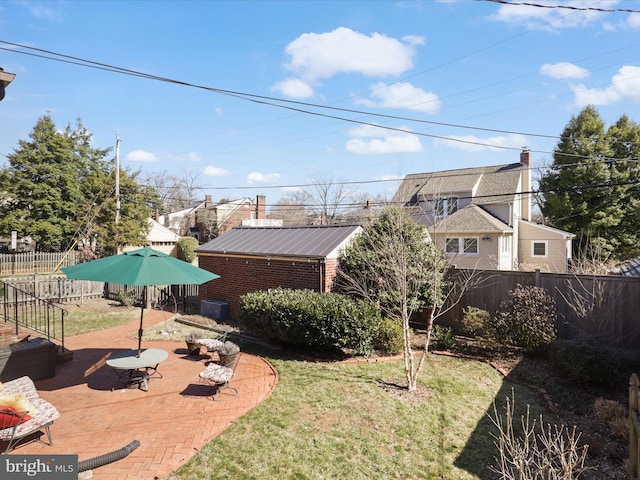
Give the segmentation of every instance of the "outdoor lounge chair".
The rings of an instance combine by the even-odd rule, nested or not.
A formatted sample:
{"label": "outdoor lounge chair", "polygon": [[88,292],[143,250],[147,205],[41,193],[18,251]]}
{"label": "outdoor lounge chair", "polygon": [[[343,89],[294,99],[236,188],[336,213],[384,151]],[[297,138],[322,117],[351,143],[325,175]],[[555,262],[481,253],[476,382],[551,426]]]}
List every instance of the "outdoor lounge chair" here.
{"label": "outdoor lounge chair", "polygon": [[44,443],[52,445],[50,427],[54,420],[60,416],[56,408],[44,399],[40,398],[33,382],[27,375],[17,379],[3,383],[0,392],[0,432],[0,442],[6,442],[5,451],[0,453],[7,453],[14,449],[22,440],[44,430],[47,439]]}
{"label": "outdoor lounge chair", "polygon": [[223,366],[216,363],[210,363],[199,375],[199,379],[200,383],[212,386],[214,389],[211,395],[212,400],[218,400],[217,396],[224,392],[226,399],[234,398],[238,393],[237,389],[229,385],[229,383],[233,377],[241,355],[241,353],[237,353],[232,363],[227,366]]}

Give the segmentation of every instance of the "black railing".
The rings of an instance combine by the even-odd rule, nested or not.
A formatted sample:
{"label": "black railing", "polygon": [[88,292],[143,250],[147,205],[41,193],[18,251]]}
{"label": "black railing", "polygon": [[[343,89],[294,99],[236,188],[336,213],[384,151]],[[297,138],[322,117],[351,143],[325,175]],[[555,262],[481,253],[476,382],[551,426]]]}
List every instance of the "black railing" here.
{"label": "black railing", "polygon": [[1,282],[3,307],[2,314],[4,322],[15,325],[15,332],[18,336],[20,327],[32,331],[44,336],[49,340],[57,340],[64,352],[64,323],[67,312],[50,301],[35,296],[10,284]]}

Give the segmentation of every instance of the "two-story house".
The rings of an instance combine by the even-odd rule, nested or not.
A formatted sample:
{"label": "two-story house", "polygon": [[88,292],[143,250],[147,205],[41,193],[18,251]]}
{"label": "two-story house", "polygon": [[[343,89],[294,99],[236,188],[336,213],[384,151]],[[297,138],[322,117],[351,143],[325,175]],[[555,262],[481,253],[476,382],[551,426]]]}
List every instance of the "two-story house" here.
{"label": "two-story house", "polygon": [[426,226],[433,241],[445,251],[447,255],[455,256],[454,262],[458,268],[509,270],[539,270],[549,272],[566,273],[571,256],[571,246],[573,234],[532,222],[531,162],[529,150],[520,153],[520,163],[407,175],[393,198],[393,204],[404,207],[416,221]]}

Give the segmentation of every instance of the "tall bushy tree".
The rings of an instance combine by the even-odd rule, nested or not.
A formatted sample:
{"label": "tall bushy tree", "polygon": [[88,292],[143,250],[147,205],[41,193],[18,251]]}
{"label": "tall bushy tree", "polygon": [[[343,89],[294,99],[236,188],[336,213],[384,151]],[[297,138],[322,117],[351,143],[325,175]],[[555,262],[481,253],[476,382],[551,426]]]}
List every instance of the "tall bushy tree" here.
{"label": "tall bushy tree", "polygon": [[137,181],[138,172],[130,172],[126,170],[120,170],[120,214],[119,221],[115,223],[116,211],[116,200],[114,195],[115,183],[115,172],[104,170],[94,170],[90,176],[86,188],[87,195],[83,204],[84,210],[88,215],[82,225],[84,238],[90,239],[95,238],[102,254],[116,254],[122,246],[127,245],[143,246],[146,242],[146,236],[149,230],[149,220],[155,206],[159,200],[153,187],[141,185]]}
{"label": "tall bushy tree", "polygon": [[[436,310],[443,304],[448,286],[444,278],[447,267],[446,257],[429,239],[426,229],[397,208],[388,207],[375,222],[364,227],[363,231],[342,254],[338,274],[339,287],[343,292],[358,296],[373,303],[388,317],[396,321],[403,329],[403,348],[405,371],[409,391],[417,389],[417,379],[427,354]],[[426,322],[427,340],[420,359],[416,362],[412,346],[412,331],[408,324],[412,314],[425,306],[429,313]]]}
{"label": "tall bushy tree", "polygon": [[576,249],[584,249],[586,245],[599,252],[601,256],[625,257],[637,249],[638,231],[638,188],[634,185],[638,180],[637,158],[640,146],[637,142],[640,135],[640,127],[625,116],[607,130],[597,110],[592,106],[587,106],[567,124],[554,151],[553,163],[547,172],[541,176],[540,189],[543,194],[541,210],[552,226],[577,234]]}
{"label": "tall bushy tree", "polygon": [[75,232],[78,213],[77,208],[82,197],[81,184],[78,180],[78,172],[81,168],[81,162],[74,152],[74,141],[66,134],[57,131],[54,123],[48,114],[39,119],[29,136],[30,141],[20,140],[18,149],[8,156],[10,164],[7,200],[2,206],[0,229],[6,234],[13,230],[22,235],[30,235],[41,250],[57,249],[66,244]]}
{"label": "tall bushy tree", "polygon": [[123,225],[120,229],[124,234],[109,230],[108,224],[115,221],[115,201],[113,197],[113,186],[115,179],[110,162],[105,158],[111,150],[91,147],[91,135],[79,118],[74,129],[69,124],[63,132],[57,129],[50,115],[46,114],[38,120],[27,140],[20,140],[19,145],[9,157],[9,166],[0,174],[3,190],[0,206],[0,233],[8,236],[13,229],[21,236],[32,236],[39,250],[56,250],[71,247],[74,239],[90,239],[112,250],[112,245],[122,245],[131,241],[135,244],[144,244],[140,237],[148,230],[149,204],[154,192],[137,185],[134,176],[124,173],[120,188],[126,193],[121,198]]}

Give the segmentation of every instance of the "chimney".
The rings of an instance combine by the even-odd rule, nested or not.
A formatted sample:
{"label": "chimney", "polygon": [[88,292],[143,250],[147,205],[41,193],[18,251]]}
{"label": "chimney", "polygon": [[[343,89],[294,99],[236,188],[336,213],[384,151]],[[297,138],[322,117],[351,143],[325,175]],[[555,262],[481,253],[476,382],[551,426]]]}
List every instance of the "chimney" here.
{"label": "chimney", "polygon": [[374,206],[374,201],[370,199],[368,199],[366,203],[366,208],[370,209],[371,208]]}
{"label": "chimney", "polygon": [[520,154],[520,163],[527,167],[530,167],[530,152],[526,146],[525,146]]}
{"label": "chimney", "polygon": [[205,195],[204,207],[207,208],[212,205],[212,199],[211,195]]}
{"label": "chimney", "polygon": [[256,219],[266,219],[266,196],[262,195],[257,195],[256,200]]}

